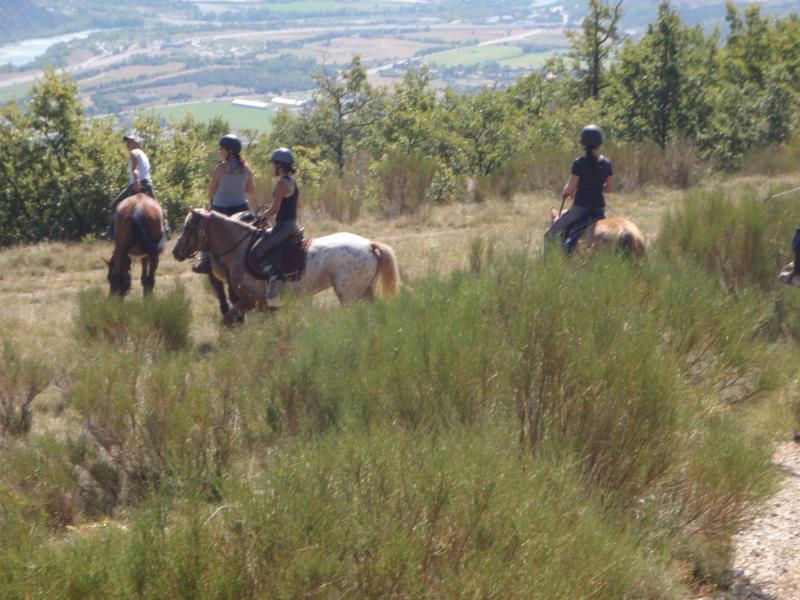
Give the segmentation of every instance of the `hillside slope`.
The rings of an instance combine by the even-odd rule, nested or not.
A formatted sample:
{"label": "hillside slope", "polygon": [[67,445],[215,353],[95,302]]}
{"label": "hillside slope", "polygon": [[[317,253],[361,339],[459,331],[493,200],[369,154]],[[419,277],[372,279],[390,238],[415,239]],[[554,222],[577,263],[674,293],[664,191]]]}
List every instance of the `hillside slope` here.
{"label": "hillside slope", "polygon": [[27,37],[50,34],[53,27],[64,24],[67,20],[64,16],[43,7],[29,0],[0,0],[0,13],[3,17],[0,21],[0,40]]}

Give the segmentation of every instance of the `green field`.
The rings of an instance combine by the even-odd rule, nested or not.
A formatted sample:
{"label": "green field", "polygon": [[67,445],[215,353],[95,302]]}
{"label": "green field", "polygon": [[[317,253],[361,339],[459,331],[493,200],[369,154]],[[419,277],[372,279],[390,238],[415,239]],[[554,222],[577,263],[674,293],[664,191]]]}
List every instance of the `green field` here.
{"label": "green field", "polygon": [[152,108],[148,110],[155,112],[160,117],[170,120],[181,119],[187,114],[191,114],[197,119],[205,122],[216,116],[220,116],[226,119],[233,130],[252,129],[263,131],[269,130],[275,114],[272,110],[251,108],[231,105],[230,101],[214,101],[210,102],[198,102]]}
{"label": "green field", "polygon": [[30,82],[4,87],[0,87],[0,103],[7,102],[16,99],[18,100],[23,98],[29,94],[34,83]]}
{"label": "green field", "polygon": [[525,53],[521,47],[513,45],[492,45],[490,46],[476,46],[454,50],[431,56],[430,61],[436,64],[444,66],[471,66],[495,62],[503,66],[518,68],[542,66],[546,60],[556,54],[555,50],[531,53]]}
{"label": "green field", "polygon": [[517,68],[534,68],[544,66],[547,60],[556,56],[560,53],[554,49],[550,51],[522,54],[518,56],[500,61],[499,64],[504,67]]}

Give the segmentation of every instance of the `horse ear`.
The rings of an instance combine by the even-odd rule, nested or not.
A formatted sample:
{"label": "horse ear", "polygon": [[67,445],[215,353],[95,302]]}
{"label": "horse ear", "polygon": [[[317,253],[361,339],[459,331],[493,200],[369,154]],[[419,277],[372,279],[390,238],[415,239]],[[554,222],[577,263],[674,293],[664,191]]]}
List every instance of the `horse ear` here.
{"label": "horse ear", "polygon": [[103,257],[101,257],[102,260],[107,266],[110,265],[110,260],[106,259]]}
{"label": "horse ear", "polygon": [[198,213],[197,212],[197,208],[193,207],[191,209],[191,213],[194,214]]}

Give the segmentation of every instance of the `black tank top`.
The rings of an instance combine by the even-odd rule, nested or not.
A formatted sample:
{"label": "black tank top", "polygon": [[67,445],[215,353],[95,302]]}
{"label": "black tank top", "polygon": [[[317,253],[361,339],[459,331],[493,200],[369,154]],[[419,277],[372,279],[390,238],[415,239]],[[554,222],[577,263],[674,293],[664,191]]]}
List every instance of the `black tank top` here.
{"label": "black tank top", "polygon": [[279,222],[288,221],[297,219],[297,203],[299,196],[299,190],[295,180],[291,177],[285,175],[282,179],[288,180],[292,185],[294,189],[293,193],[290,196],[283,198],[279,211],[276,217],[276,221]]}

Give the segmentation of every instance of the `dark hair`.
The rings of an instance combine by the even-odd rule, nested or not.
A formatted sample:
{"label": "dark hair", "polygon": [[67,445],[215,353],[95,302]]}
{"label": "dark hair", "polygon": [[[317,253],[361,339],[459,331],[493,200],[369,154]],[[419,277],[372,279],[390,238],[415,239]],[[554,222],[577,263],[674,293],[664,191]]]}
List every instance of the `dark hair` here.
{"label": "dark hair", "polygon": [[278,161],[271,161],[275,164],[278,165],[283,168],[286,173],[291,175],[296,173],[296,169],[294,165]]}
{"label": "dark hair", "polygon": [[602,169],[600,164],[598,155],[596,154],[597,146],[589,145],[585,145],[585,155],[590,162],[596,172],[601,173]]}
{"label": "dark hair", "polygon": [[250,170],[248,162],[239,154],[228,150],[228,161],[232,156],[238,164],[234,170],[237,172],[242,172],[245,170]]}

